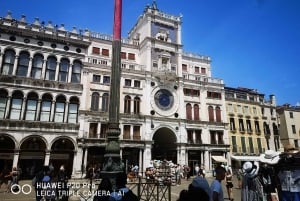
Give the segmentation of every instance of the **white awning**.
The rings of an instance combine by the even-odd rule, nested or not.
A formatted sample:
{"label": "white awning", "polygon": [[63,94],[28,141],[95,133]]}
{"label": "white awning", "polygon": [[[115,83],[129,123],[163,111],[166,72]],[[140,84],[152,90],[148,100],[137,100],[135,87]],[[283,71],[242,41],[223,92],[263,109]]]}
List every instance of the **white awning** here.
{"label": "white awning", "polygon": [[221,156],[212,156],[212,159],[216,161],[217,162],[228,163],[227,159],[225,157]]}
{"label": "white awning", "polygon": [[259,161],[259,156],[239,156],[231,155],[231,159],[239,161]]}

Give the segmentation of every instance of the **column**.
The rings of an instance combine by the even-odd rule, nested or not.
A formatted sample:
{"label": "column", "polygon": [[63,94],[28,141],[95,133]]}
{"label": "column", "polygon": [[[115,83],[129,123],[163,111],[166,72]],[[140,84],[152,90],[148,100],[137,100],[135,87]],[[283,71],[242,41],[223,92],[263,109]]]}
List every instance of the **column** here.
{"label": "column", "polygon": [[45,79],[46,69],[47,60],[43,60],[42,71],[41,75],[41,79],[44,80]]}
{"label": "column", "polygon": [[35,121],[39,121],[40,119],[40,111],[41,107],[40,109],[41,105],[41,101],[43,100],[39,99],[38,98],[37,105],[36,114]]}
{"label": "column", "polygon": [[210,158],[208,150],[205,150],[204,153],[204,158],[203,163],[205,164],[203,164],[206,170],[210,170],[210,166],[209,163],[210,165],[209,161],[210,163]]}
{"label": "column", "polygon": [[30,56],[28,67],[27,76],[25,77],[30,77],[32,68],[32,62],[33,58],[31,57]]}
{"label": "column", "polygon": [[50,114],[50,122],[53,122],[54,120],[55,106],[55,101],[52,101],[52,104]]}
{"label": "column", "polygon": [[81,169],[79,167],[78,169],[77,160],[77,153],[78,152],[74,151],[73,158],[73,166],[72,173],[72,177],[76,177],[76,175],[81,171],[77,171]]}
{"label": "column", "polygon": [[145,148],[143,159],[144,160],[143,163],[145,166],[145,167],[149,167],[150,166],[151,156],[151,146],[153,145],[149,144],[145,144]]}
{"label": "column", "polygon": [[17,68],[19,55],[16,55],[15,58],[14,64],[13,68],[12,75],[16,75]]}
{"label": "column", "polygon": [[101,128],[101,123],[98,123],[97,126],[97,138],[99,139],[100,138]]}
{"label": "column", "polygon": [[57,61],[56,69],[55,74],[55,81],[60,81],[58,80],[59,72],[60,62]]}
{"label": "column", "polygon": [[130,125],[130,139],[133,139],[133,125]]}
{"label": "column", "polygon": [[47,166],[49,165],[50,157],[50,150],[46,150],[45,156],[44,165]]}
{"label": "column", "polygon": [[10,96],[8,96],[7,105],[5,113],[5,119],[9,119],[9,114],[11,105],[11,101],[12,97]]}
{"label": "column", "polygon": [[141,171],[144,172],[145,168],[143,165],[143,149],[139,149],[139,165],[140,173]]}
{"label": "column", "polygon": [[1,53],[0,51],[0,74],[2,70],[2,65],[3,57],[4,53]]}
{"label": "column", "polygon": [[68,78],[67,82],[70,83],[71,83],[72,73],[73,62],[71,65],[71,62],[69,67],[68,74]]}
{"label": "column", "polygon": [[123,152],[123,148],[120,147],[120,157],[122,160]]}
{"label": "column", "polygon": [[67,100],[65,107],[64,119],[64,123],[67,123],[68,121],[68,116],[69,110],[68,112],[69,108],[69,103]]}
{"label": "column", "polygon": [[18,167],[18,163],[20,151],[19,149],[15,149],[14,151],[13,162],[13,167]]}
{"label": "column", "polygon": [[25,97],[24,96],[22,104],[21,113],[20,120],[24,120],[25,119],[25,115],[26,107],[25,109],[26,105],[26,102],[27,98]]}

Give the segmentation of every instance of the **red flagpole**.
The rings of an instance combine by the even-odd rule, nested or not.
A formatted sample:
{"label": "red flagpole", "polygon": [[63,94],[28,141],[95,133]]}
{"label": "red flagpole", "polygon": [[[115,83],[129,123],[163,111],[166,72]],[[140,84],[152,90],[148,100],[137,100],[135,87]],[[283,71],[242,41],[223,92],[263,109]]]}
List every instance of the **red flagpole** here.
{"label": "red flagpole", "polygon": [[113,40],[121,40],[121,29],[122,13],[122,0],[115,0],[114,5],[114,19],[113,36]]}

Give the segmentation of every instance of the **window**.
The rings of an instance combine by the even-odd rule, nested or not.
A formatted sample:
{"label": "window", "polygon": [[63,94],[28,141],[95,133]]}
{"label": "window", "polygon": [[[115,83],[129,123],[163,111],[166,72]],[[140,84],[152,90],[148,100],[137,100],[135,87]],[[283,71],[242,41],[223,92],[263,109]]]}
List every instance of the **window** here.
{"label": "window", "polygon": [[31,77],[36,79],[40,79],[42,74],[43,62],[43,56],[40,54],[36,54],[33,58],[32,62]]}
{"label": "window", "polygon": [[77,97],[72,97],[70,100],[69,106],[68,117],[68,123],[77,123],[78,115],[78,113],[79,101]]}
{"label": "window", "polygon": [[259,153],[263,153],[261,139],[259,138],[257,138],[257,142]]}
{"label": "window", "polygon": [[76,60],[76,61],[73,62],[72,71],[71,82],[74,83],[80,83],[81,81],[81,71],[82,67],[81,62]]}
{"label": "window", "polygon": [[92,53],[95,54],[100,54],[100,48],[97,47],[93,47],[92,49]]}
{"label": "window", "polygon": [[27,74],[29,63],[29,59],[30,61],[29,57],[30,57],[29,53],[25,52],[21,52],[18,59],[18,63],[16,75],[19,76],[24,76],[24,78]]}
{"label": "window", "polygon": [[237,147],[236,136],[232,136],[231,138],[232,152],[236,153],[237,151]]}
{"label": "window", "polygon": [[128,113],[128,115],[131,111],[131,97],[127,95],[126,97],[125,95],[124,106],[124,113]]}
{"label": "window", "polygon": [[264,129],[264,134],[266,135],[270,135],[270,130],[269,125],[265,122],[263,123]]}
{"label": "window", "polygon": [[194,143],[193,136],[193,130],[187,130],[188,137],[187,141],[188,139],[188,143]]}
{"label": "window", "polygon": [[104,49],[103,47],[102,51],[102,55],[105,56],[109,56],[109,49]]}
{"label": "window", "polygon": [[93,82],[100,82],[101,78],[101,75],[93,75]]}
{"label": "window", "polygon": [[241,105],[237,105],[237,112],[240,114],[242,114],[242,106]]}
{"label": "window", "polygon": [[198,74],[200,73],[200,68],[196,66],[195,67],[195,73]]}
{"label": "window", "polygon": [[65,105],[66,100],[65,99],[63,96],[59,96],[58,98],[57,96],[55,107],[54,122],[60,122],[60,123],[64,122]]}
{"label": "window", "polygon": [[4,90],[0,90],[0,119],[4,119],[5,118],[5,114],[7,101],[8,93]]}
{"label": "window", "polygon": [[260,129],[259,122],[258,121],[254,121],[255,127],[255,131],[256,133],[260,133]]}
{"label": "window", "polygon": [[210,98],[217,99],[221,99],[221,93],[217,92],[213,92],[207,91],[207,97]]}
{"label": "window", "polygon": [[37,103],[38,101],[38,95],[34,93],[29,93],[31,94],[28,94],[27,98],[26,105],[25,120],[29,120],[33,121],[36,120]]}
{"label": "window", "polygon": [[216,132],[215,131],[211,131],[210,134],[210,140],[211,144],[217,144],[216,139]]}
{"label": "window", "polygon": [[248,133],[252,133],[251,123],[249,119],[247,119],[246,122],[247,131]]}
{"label": "window", "polygon": [[293,112],[289,112],[290,119],[291,118],[293,118]]}
{"label": "window", "polygon": [[130,87],[131,87],[131,80],[129,79],[125,79],[125,86]]}
{"label": "window", "polygon": [[298,140],[294,140],[294,144],[295,146],[293,147],[298,148],[299,148]]}
{"label": "window", "polygon": [[221,111],[220,107],[217,106],[215,110],[216,116],[216,122],[221,122]]}
{"label": "window", "polygon": [[295,125],[292,125],[292,133],[295,134],[296,134],[296,129]]}
{"label": "window", "polygon": [[201,70],[201,74],[206,74],[206,68],[203,68],[202,66]]}
{"label": "window", "polygon": [[189,103],[187,104],[186,105],[186,119],[191,120],[192,120],[192,107],[190,103]]}
{"label": "window", "polygon": [[48,94],[44,94],[46,95],[43,95],[41,104],[41,108],[40,121],[44,121],[48,122],[50,121],[50,117],[52,104],[52,96]]}
{"label": "window", "polygon": [[126,59],[126,52],[121,52],[121,59]]}
{"label": "window", "polygon": [[61,60],[59,68],[59,76],[58,81],[68,82],[68,78],[69,64],[69,60],[64,58],[62,59]]}
{"label": "window", "polygon": [[12,75],[15,59],[15,52],[12,50],[6,50],[3,57],[2,70],[2,74],[5,75]]}
{"label": "window", "polygon": [[140,112],[140,98],[139,97],[135,97],[134,100],[134,112],[135,114],[139,114]]}
{"label": "window", "polygon": [[244,106],[243,109],[244,110],[244,114],[249,115],[249,110],[248,106]]}
{"label": "window", "polygon": [[128,60],[135,60],[135,54],[133,53],[128,53]]}
{"label": "window", "polygon": [[257,115],[257,111],[256,107],[253,107],[253,114],[256,115]]}
{"label": "window", "polygon": [[121,67],[122,69],[126,69],[126,67],[127,65],[123,63],[122,62]]}
{"label": "window", "polygon": [[109,125],[105,124],[102,123],[101,125],[100,138],[106,138],[106,134],[108,126]]}
{"label": "window", "polygon": [[103,76],[103,83],[106,84],[110,84],[110,76]]}
{"label": "window", "polygon": [[182,64],[182,70],[183,72],[187,72],[187,65],[186,64]]}
{"label": "window", "polygon": [[98,123],[90,123],[89,128],[89,138],[97,138],[97,133]]}
{"label": "window", "polygon": [[223,135],[223,133],[221,132],[217,132],[218,142],[218,144],[224,144]]}
{"label": "window", "polygon": [[130,125],[124,125],[123,130],[123,139],[130,139]]}
{"label": "window", "polygon": [[138,80],[134,80],[134,87],[136,88],[140,88],[140,81]]}
{"label": "window", "polygon": [[231,131],[235,131],[236,130],[235,125],[235,123],[234,118],[230,118],[230,129]]}
{"label": "window", "polygon": [[56,69],[57,61],[55,57],[52,56],[47,59],[46,72],[45,79],[48,80],[55,80],[55,73]]}
{"label": "window", "polygon": [[261,111],[262,115],[266,114],[265,113],[265,111],[263,107],[262,106]]}
{"label": "window", "polygon": [[214,121],[214,110],[212,106],[209,106],[208,109],[209,121],[212,122]]}
{"label": "window", "polygon": [[227,107],[228,112],[231,112],[232,114],[233,110],[233,105],[232,104],[228,104]]}
{"label": "window", "polygon": [[108,93],[104,93],[102,96],[102,107],[101,107],[103,112],[108,112],[109,100],[109,94]]}
{"label": "window", "polygon": [[201,137],[202,130],[195,130],[195,142],[198,144],[202,144],[202,140]]}
{"label": "window", "polygon": [[98,111],[99,107],[99,93],[95,92],[92,93],[91,106],[91,110],[94,111]]}
{"label": "window", "polygon": [[153,61],[152,66],[154,68],[158,68],[158,64],[157,61]]}
{"label": "window", "polygon": [[200,105],[196,104],[194,106],[194,120],[200,120],[199,115],[199,106]]}
{"label": "window", "polygon": [[246,145],[245,138],[246,137],[241,137],[242,153],[247,153]]}
{"label": "window", "polygon": [[244,132],[245,130],[244,126],[243,119],[239,119],[239,130],[240,132]]}
{"label": "window", "polygon": [[21,113],[23,100],[23,96],[22,92],[18,91],[17,91],[13,93],[11,102],[10,113],[10,119],[19,120],[21,120]]}
{"label": "window", "polygon": [[253,139],[250,137],[248,139],[249,145],[250,151],[249,149],[250,153],[254,153]]}
{"label": "window", "polygon": [[247,99],[247,95],[244,93],[237,93],[236,96],[237,99],[241,99],[246,100]]}
{"label": "window", "polygon": [[133,140],[140,140],[141,139],[140,132],[140,126],[133,126]]}

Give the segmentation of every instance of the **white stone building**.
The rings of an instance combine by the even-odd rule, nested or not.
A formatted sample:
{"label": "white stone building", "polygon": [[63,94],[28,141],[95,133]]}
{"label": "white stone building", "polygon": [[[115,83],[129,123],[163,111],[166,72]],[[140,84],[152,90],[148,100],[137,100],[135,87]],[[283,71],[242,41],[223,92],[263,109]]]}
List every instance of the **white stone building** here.
{"label": "white stone building", "polygon": [[[72,176],[81,176],[89,165],[102,165],[105,151],[105,141],[108,118],[108,112],[112,50],[112,37],[89,31],[66,31],[63,26],[55,27],[50,22],[46,25],[40,23],[38,19],[31,24],[27,23],[24,16],[19,20],[14,20],[10,14],[0,19],[0,65],[0,168],[18,166],[29,176],[42,166],[51,163],[57,168],[63,164]],[[226,162],[229,157],[229,145],[226,127],[227,122],[223,79],[212,78],[210,57],[184,52],[181,36],[182,24],[181,17],[160,12],[154,4],[145,10],[129,33],[128,39],[122,39],[122,64],[120,90],[120,127],[121,157],[127,165],[138,164],[143,171],[154,159],[161,160],[167,159],[179,164],[189,164],[192,168],[197,163],[205,166],[207,171],[211,170],[216,162]]]}

